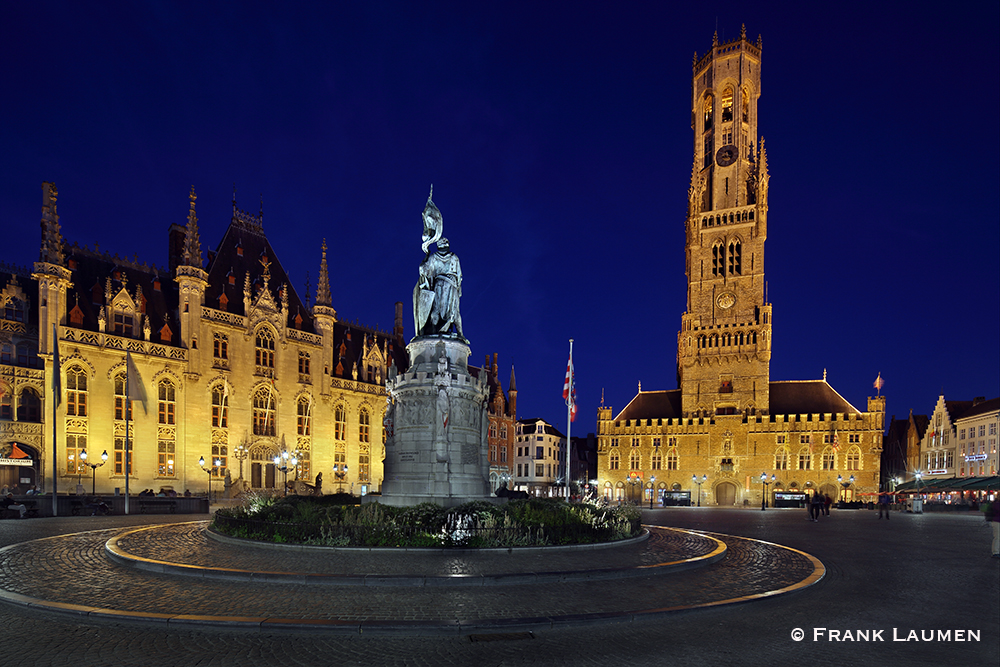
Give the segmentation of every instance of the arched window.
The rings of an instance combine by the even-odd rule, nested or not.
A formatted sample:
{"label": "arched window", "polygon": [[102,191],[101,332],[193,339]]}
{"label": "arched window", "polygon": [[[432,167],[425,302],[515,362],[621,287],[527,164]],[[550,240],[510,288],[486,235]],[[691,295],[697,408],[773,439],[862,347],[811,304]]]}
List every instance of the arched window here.
{"label": "arched window", "polygon": [[266,327],[261,327],[256,334],[255,343],[255,361],[258,372],[267,375],[273,374],[274,362],[274,348],[275,350],[274,336],[270,329]]}
{"label": "arched window", "polygon": [[4,305],[4,319],[19,322],[25,322],[25,309],[24,304],[20,299],[13,297],[7,299]]}
{"label": "arched window", "polygon": [[834,451],[828,447],[824,449],[822,456],[822,470],[834,470],[836,461]]}
{"label": "arched window", "polygon": [[618,470],[620,466],[620,459],[619,454],[617,450],[613,450],[609,455],[609,470]]}
{"label": "arched window", "polygon": [[18,421],[27,422],[41,422],[41,400],[39,395],[33,388],[24,388],[20,394],[17,410],[17,417]]}
{"label": "arched window", "polygon": [[742,122],[748,123],[749,113],[750,100],[748,90],[745,86],[742,90],[741,95]]}
{"label": "arched window", "polygon": [[335,407],[334,432],[334,436],[335,440],[340,441],[346,440],[346,412],[345,408],[342,404]]}
{"label": "arched window", "polygon": [[158,385],[158,420],[160,424],[166,424],[171,425],[175,424],[175,409],[176,405],[175,390],[173,383],[168,380],[161,380]]}
{"label": "arched window", "polygon": [[66,449],[67,468],[66,469],[67,474],[74,475],[80,475],[89,472],[86,465],[80,455],[82,451],[86,449],[87,441],[87,436],[83,434],[66,434],[66,440],[67,444]]}
{"label": "arched window", "polygon": [[228,428],[228,393],[224,384],[217,384],[212,389],[212,426],[219,428]]}
{"label": "arched window", "polygon": [[359,450],[359,457],[358,478],[360,482],[368,482],[370,475],[370,454],[368,446],[362,445]]}
{"label": "arched window", "polygon": [[368,411],[362,407],[359,414],[359,442],[364,443],[370,442],[370,417]]}
{"label": "arched window", "polygon": [[500,438],[504,440],[508,439],[507,438],[507,425],[505,424],[501,424],[500,429]]}
{"label": "arched window", "polygon": [[275,436],[275,424],[276,416],[274,407],[275,401],[269,386],[262,386],[256,390],[253,396],[252,407],[252,426],[254,435],[265,436]]}
{"label": "arched window", "polygon": [[497,430],[497,426],[495,422],[491,421],[489,424],[489,432],[488,437],[492,439],[497,438],[498,431]]}
{"label": "arched window", "polygon": [[725,243],[720,241],[714,244],[712,250],[712,275],[724,276],[726,271],[725,261]]}
{"label": "arched window", "polygon": [[115,420],[124,420],[131,417],[131,406],[126,397],[126,374],[123,372],[117,375],[114,380],[115,406]]}
{"label": "arched window", "polygon": [[847,470],[851,470],[853,471],[860,470],[861,454],[860,448],[856,446],[852,446],[848,451],[846,457],[846,464]]}
{"label": "arched window", "polygon": [[640,470],[640,456],[638,450],[632,450],[629,457],[629,470]]}
{"label": "arched window", "polygon": [[733,90],[731,87],[727,87],[724,91],[721,99],[722,115],[721,122],[731,122],[733,119]]}
{"label": "arched window", "polygon": [[679,458],[677,450],[674,446],[668,449],[667,456],[667,470],[679,470]]}
{"label": "arched window", "polygon": [[741,275],[741,243],[738,241],[734,241],[729,244],[728,262],[729,264],[729,275]]}
{"label": "arched window", "polygon": [[[212,445],[212,458],[211,462],[212,468],[212,476],[216,478],[224,478],[228,465],[228,447],[225,445]],[[215,465],[217,460],[220,465]]]}
{"label": "arched window", "polygon": [[788,470],[790,455],[790,451],[785,447],[779,447],[775,453],[775,461],[774,468],[777,470]]}
{"label": "arched window", "polygon": [[79,367],[69,367],[66,372],[67,378],[67,416],[78,416],[82,417],[87,416],[87,375],[85,371]]}
{"label": "arched window", "polygon": [[651,470],[658,470],[662,469],[662,453],[657,448],[651,456]]}
{"label": "arched window", "polygon": [[798,459],[798,470],[811,470],[811,455],[809,450],[806,446],[799,450]]}
{"label": "arched window", "polygon": [[713,121],[713,104],[714,100],[712,95],[707,95],[704,101],[703,108],[703,131],[707,131],[711,128]]}
{"label": "arched window", "polygon": [[311,436],[311,402],[307,396],[301,396],[297,402],[297,435]]}

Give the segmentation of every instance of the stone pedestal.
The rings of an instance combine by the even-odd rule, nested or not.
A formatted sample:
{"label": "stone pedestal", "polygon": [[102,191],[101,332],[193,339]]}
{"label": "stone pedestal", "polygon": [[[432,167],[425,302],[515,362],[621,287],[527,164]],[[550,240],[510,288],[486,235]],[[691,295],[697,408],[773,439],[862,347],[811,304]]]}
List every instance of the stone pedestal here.
{"label": "stone pedestal", "polygon": [[408,371],[387,379],[388,405],[386,423],[385,474],[380,502],[397,506],[431,502],[446,506],[454,506],[473,500],[491,500],[487,440],[488,418],[486,411],[487,390],[486,377],[476,378],[469,373],[467,361],[471,351],[467,343],[453,335],[416,336],[407,347],[410,363]]}

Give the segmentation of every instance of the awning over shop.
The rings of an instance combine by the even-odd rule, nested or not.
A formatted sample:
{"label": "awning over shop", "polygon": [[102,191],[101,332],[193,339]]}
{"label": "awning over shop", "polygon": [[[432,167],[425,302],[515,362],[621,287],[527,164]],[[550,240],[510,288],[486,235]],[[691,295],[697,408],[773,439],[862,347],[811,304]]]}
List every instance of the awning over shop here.
{"label": "awning over shop", "polygon": [[959,492],[967,490],[997,489],[1000,484],[1000,475],[990,477],[965,477],[937,478],[914,480],[896,486],[896,493],[938,493]]}

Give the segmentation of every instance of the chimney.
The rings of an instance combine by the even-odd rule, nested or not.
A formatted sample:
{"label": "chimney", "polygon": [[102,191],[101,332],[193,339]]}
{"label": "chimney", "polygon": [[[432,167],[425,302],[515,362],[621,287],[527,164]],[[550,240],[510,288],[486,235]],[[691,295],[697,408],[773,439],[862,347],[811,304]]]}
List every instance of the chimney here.
{"label": "chimney", "polygon": [[496,377],[498,373],[498,354],[494,352],[493,357],[492,365],[490,371],[492,376]]}

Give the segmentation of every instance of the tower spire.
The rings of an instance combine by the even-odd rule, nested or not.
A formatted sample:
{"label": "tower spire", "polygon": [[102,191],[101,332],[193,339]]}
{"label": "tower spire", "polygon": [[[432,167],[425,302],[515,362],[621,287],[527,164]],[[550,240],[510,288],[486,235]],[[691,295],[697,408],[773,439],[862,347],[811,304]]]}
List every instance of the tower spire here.
{"label": "tower spire", "polygon": [[316,305],[329,307],[332,306],[332,299],[330,291],[328,270],[327,257],[327,246],[324,238],[322,244],[322,255],[319,276],[317,286]]}
{"label": "tower spire", "polygon": [[184,240],[183,261],[184,265],[201,268],[202,263],[201,254],[200,236],[198,229],[195,205],[197,197],[194,186],[192,184],[189,196],[190,205]]}
{"label": "tower spire", "polygon": [[43,202],[41,224],[42,236],[39,261],[62,266],[64,262],[63,241],[56,204],[58,193],[55,183],[43,182]]}

